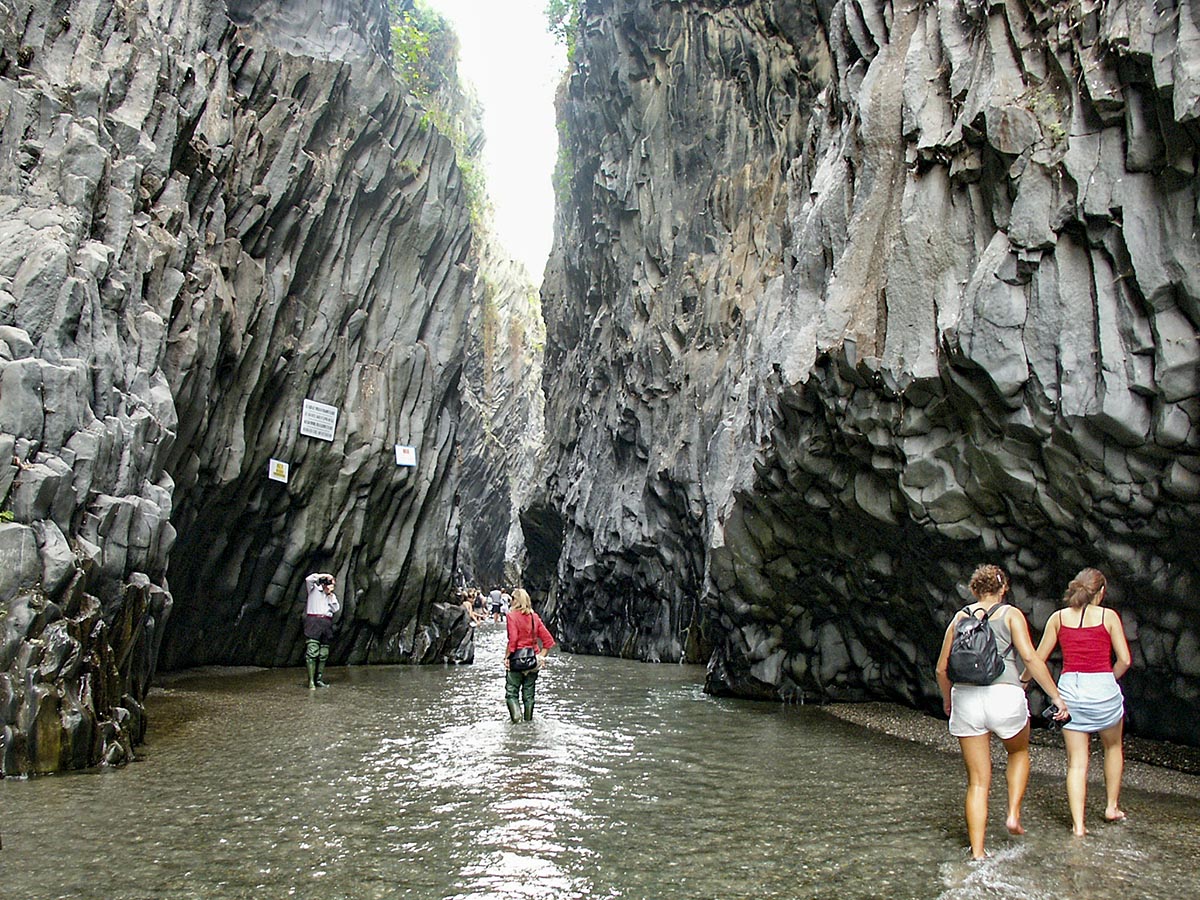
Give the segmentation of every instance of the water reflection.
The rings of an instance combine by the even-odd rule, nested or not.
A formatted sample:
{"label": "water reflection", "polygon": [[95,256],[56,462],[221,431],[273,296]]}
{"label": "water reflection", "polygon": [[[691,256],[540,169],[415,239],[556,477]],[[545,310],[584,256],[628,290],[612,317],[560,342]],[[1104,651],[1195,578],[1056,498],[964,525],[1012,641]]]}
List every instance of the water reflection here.
{"label": "water reflection", "polygon": [[[994,814],[993,858],[976,866],[964,858],[961,762],[951,755],[863,731],[815,710],[718,700],[702,694],[700,669],[557,655],[539,680],[538,719],[514,727],[506,716],[500,672],[503,630],[484,628],[473,667],[333,670],[334,688],[309,693],[298,670],[187,677],[151,695],[152,728],[144,760],[123,771],[0,783],[4,836],[0,875],[4,898],[270,898],[464,900],[778,898],[1006,898],[1181,897],[1193,893],[1192,862],[1200,852],[1200,814],[1194,801],[1128,791],[1130,823],[1099,828],[1083,843],[1071,839],[1061,782],[1034,777],[1026,803],[1027,838],[1011,840]],[[1004,780],[997,774],[993,803],[1000,803]]]}

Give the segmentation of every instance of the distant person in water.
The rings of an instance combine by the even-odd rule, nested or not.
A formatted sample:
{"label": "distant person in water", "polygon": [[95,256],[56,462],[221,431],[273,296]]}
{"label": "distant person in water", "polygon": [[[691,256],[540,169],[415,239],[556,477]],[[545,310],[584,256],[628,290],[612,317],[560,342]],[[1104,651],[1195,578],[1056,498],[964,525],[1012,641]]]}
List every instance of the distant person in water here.
{"label": "distant person in water", "polygon": [[[470,626],[475,628],[484,617],[481,612],[477,611],[478,592],[474,589],[468,589],[460,594],[461,598],[461,604],[467,614]],[[478,604],[478,609],[482,608],[482,604]]]}
{"label": "distant person in water", "polygon": [[[533,611],[529,594],[521,587],[513,591],[511,609],[507,618],[507,643],[504,664],[506,671],[506,702],[512,723],[531,720],[533,715],[537,677],[550,649],[556,645],[554,639],[538,615]],[[513,652],[527,648],[534,650],[536,657],[536,666],[526,671],[515,671],[512,667]]]}
{"label": "distant person in water", "polygon": [[501,611],[503,594],[499,588],[493,588],[488,595],[489,609],[493,619],[493,622],[498,623],[502,621]]}
{"label": "distant person in water", "polygon": [[[1066,718],[1066,707],[1044,661],[1035,652],[1023,612],[1004,602],[1010,585],[1006,573],[996,565],[980,565],[972,575],[968,587],[976,600],[957,613],[947,627],[936,669],[951,732],[959,741],[967,773],[965,812],[971,854],[974,859],[986,858],[985,841],[991,773],[991,733],[1000,738],[1006,751],[1008,802],[1006,826],[1010,834],[1024,834],[1019,815],[1030,772],[1029,741],[1030,732],[1028,705],[1017,661],[1018,654],[1029,672],[1060,710],[1059,717]],[[985,616],[1005,665],[995,681],[988,685],[952,684],[949,675],[949,657],[956,624],[968,615]]]}
{"label": "distant person in water", "polygon": [[1066,788],[1074,835],[1085,836],[1085,807],[1091,734],[1098,734],[1104,751],[1104,775],[1106,791],[1105,821],[1123,821],[1127,814],[1118,806],[1124,762],[1123,751],[1124,699],[1118,681],[1131,666],[1131,654],[1119,614],[1101,606],[1106,595],[1107,583],[1104,575],[1092,567],[1078,573],[1067,587],[1064,598],[1067,608],[1051,614],[1037,652],[1040,659],[1048,660],[1055,647],[1061,645],[1063,663],[1058,685],[1071,710],[1071,721],[1063,725],[1067,762]]}
{"label": "distant person in water", "polygon": [[305,578],[307,597],[304,631],[306,642],[305,658],[308,675],[308,685],[311,690],[329,685],[323,680],[323,672],[329,653],[329,644],[332,637],[334,617],[340,610],[340,602],[335,593],[335,577],[327,573],[312,573]]}

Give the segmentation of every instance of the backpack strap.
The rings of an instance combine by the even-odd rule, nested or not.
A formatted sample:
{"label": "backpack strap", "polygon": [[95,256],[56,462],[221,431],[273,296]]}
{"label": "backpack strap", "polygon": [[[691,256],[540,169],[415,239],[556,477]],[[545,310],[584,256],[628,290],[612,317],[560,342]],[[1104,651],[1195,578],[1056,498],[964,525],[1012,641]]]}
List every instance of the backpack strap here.
{"label": "backpack strap", "polygon": [[[1000,652],[1001,657],[1009,658],[1009,654],[1014,648],[1014,644],[1012,640],[1011,630],[1011,626],[1009,626],[1009,642],[1008,646],[1005,650]],[[1008,606],[1007,601],[1003,599],[993,607],[989,614],[994,613],[1002,606]],[[1015,656],[1012,661],[1016,662]]]}
{"label": "backpack strap", "polygon": [[[1002,599],[989,610],[980,609],[976,611],[982,613],[982,616],[977,616],[972,612],[970,608],[973,604],[969,604],[961,610],[965,614],[974,618],[978,618],[981,623],[988,623],[990,617],[999,610],[1001,606],[1008,606],[1007,599]],[[1011,629],[1010,627],[1009,643],[1007,647],[1004,651],[998,651],[1001,657],[1007,657],[1014,646],[1011,636]]]}
{"label": "backpack strap", "polygon": [[[987,622],[990,616],[997,611],[999,607],[1007,605],[1006,599],[1002,599],[989,610],[985,610],[981,607],[977,610],[973,612],[970,607],[976,604],[969,604],[964,607],[960,611],[967,615],[978,618],[983,622]],[[977,612],[982,614],[982,616],[976,616]]]}

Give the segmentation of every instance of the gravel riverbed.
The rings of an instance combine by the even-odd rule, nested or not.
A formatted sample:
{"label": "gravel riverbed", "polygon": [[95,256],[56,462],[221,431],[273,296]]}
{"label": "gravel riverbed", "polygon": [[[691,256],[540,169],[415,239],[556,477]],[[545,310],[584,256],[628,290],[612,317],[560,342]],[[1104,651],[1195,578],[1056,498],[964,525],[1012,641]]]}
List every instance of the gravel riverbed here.
{"label": "gravel riverbed", "polygon": [[[1123,781],[1124,786],[1150,791],[1168,793],[1200,799],[1200,749],[1164,742],[1154,741],[1127,735],[1125,739],[1126,766]],[[958,742],[948,731],[945,721],[910,708],[879,702],[832,704],[822,707],[826,712],[843,720],[899,738],[916,742],[955,754],[959,753]],[[1033,773],[1054,776],[1065,776],[1065,755],[1060,734],[1041,727],[1033,729],[1031,763]],[[1093,740],[1093,761],[1089,768],[1089,781],[1101,777],[1099,741]],[[993,757],[999,761],[1004,755],[1000,741],[993,741]]]}

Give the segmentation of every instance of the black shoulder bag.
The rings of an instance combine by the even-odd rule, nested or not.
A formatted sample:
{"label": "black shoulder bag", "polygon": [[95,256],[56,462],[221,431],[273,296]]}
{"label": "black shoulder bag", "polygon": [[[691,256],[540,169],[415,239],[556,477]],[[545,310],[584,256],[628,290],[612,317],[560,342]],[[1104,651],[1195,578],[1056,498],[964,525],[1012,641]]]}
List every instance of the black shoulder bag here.
{"label": "black shoulder bag", "polygon": [[[512,672],[526,672],[534,669],[538,666],[537,652],[535,647],[516,649],[509,657],[509,667]],[[531,623],[531,637],[536,645],[536,621],[535,614],[531,611],[530,615]]]}

